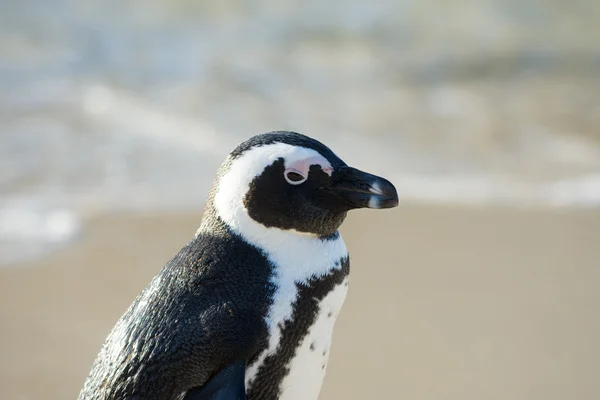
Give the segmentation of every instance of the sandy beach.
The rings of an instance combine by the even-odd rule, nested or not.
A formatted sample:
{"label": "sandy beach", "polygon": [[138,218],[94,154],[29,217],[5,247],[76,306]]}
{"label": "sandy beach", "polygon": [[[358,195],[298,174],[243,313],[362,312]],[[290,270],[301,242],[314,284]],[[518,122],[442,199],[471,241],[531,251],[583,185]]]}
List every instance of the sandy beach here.
{"label": "sandy beach", "polygon": [[[600,211],[531,210],[433,207],[404,205],[397,209],[384,212],[358,211],[349,217],[342,230],[351,253],[352,277],[348,299],[338,322],[322,399],[490,399],[537,400],[591,399],[600,397],[598,374],[600,370]],[[89,222],[79,242],[40,261],[0,269],[0,399],[75,399],[106,334],[135,296],[174,253],[191,238],[201,218],[200,214],[109,215]]]}
{"label": "sandy beach", "polygon": [[341,230],[351,254],[351,288],[337,325],[321,400],[600,400],[600,41],[600,1],[413,1],[405,0],[276,2],[271,0],[209,2],[156,0],[152,1],[30,0],[23,2],[0,1],[0,400],[76,399],[104,338],[138,293],[197,230],[204,201],[217,170],[230,151],[253,135],[273,130],[294,130],[323,142],[347,164],[390,180],[399,190],[401,205],[393,210],[352,212]]}

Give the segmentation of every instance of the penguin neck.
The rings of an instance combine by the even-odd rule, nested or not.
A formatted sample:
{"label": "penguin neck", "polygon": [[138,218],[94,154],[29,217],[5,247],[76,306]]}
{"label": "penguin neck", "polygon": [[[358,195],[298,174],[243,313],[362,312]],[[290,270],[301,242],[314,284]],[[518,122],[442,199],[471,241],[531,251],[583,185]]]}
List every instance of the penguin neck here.
{"label": "penguin neck", "polygon": [[[234,214],[227,214],[224,219],[216,209],[210,196],[205,209],[203,220],[197,233],[207,233],[218,235],[230,232],[237,235],[248,243],[262,250],[275,267],[278,279],[294,282],[307,281],[316,276],[322,276],[339,267],[341,259],[348,257],[348,250],[338,230],[326,237],[290,230],[284,230],[272,227],[269,228],[253,220],[242,210]],[[232,219],[232,215],[236,217]]]}

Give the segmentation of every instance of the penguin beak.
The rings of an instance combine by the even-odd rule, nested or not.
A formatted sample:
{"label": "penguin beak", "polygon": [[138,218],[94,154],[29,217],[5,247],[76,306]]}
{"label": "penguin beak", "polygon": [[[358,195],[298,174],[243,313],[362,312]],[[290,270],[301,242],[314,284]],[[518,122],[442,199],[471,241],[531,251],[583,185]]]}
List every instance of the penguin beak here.
{"label": "penguin beak", "polygon": [[335,170],[332,175],[332,188],[351,208],[370,208],[379,209],[396,207],[399,203],[397,192],[393,184],[384,178],[373,175],[348,166],[344,166]]}

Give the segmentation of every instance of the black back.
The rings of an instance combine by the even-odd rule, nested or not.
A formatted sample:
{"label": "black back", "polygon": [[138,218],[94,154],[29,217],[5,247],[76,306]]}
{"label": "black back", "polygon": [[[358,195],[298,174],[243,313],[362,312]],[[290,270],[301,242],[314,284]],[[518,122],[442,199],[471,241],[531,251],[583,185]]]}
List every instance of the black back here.
{"label": "black back", "polygon": [[80,400],[175,399],[183,392],[202,385],[223,367],[238,359],[250,359],[266,345],[267,329],[264,319],[275,289],[269,281],[274,269],[262,252],[221,226],[218,235],[200,234],[186,246],[170,261],[137,298],[121,318],[108,336],[79,397]]}
{"label": "black back", "polygon": [[[250,365],[268,348],[268,333],[265,318],[272,303],[275,288],[271,281],[275,269],[260,250],[250,245],[221,225],[218,235],[200,234],[180,251],[161,271],[135,300],[110,333],[93,365],[92,370],[79,396],[79,400],[176,400],[184,393],[197,391],[224,368],[243,359]],[[317,317],[320,301],[349,274],[349,260],[345,256],[329,274],[315,278],[304,284],[297,284],[298,296],[294,304],[291,318],[284,323],[280,345],[276,353],[266,358],[246,396],[250,400],[278,399],[280,383],[288,372],[288,365],[300,343]]]}

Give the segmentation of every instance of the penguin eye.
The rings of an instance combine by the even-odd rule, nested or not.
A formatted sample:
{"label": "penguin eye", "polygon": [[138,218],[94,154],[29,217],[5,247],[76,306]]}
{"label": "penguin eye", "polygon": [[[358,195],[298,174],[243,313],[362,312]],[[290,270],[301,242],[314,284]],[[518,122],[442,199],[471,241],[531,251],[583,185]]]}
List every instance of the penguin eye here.
{"label": "penguin eye", "polygon": [[290,184],[294,185],[298,185],[306,181],[307,177],[300,173],[300,172],[293,170],[286,170],[284,174],[286,181]]}

